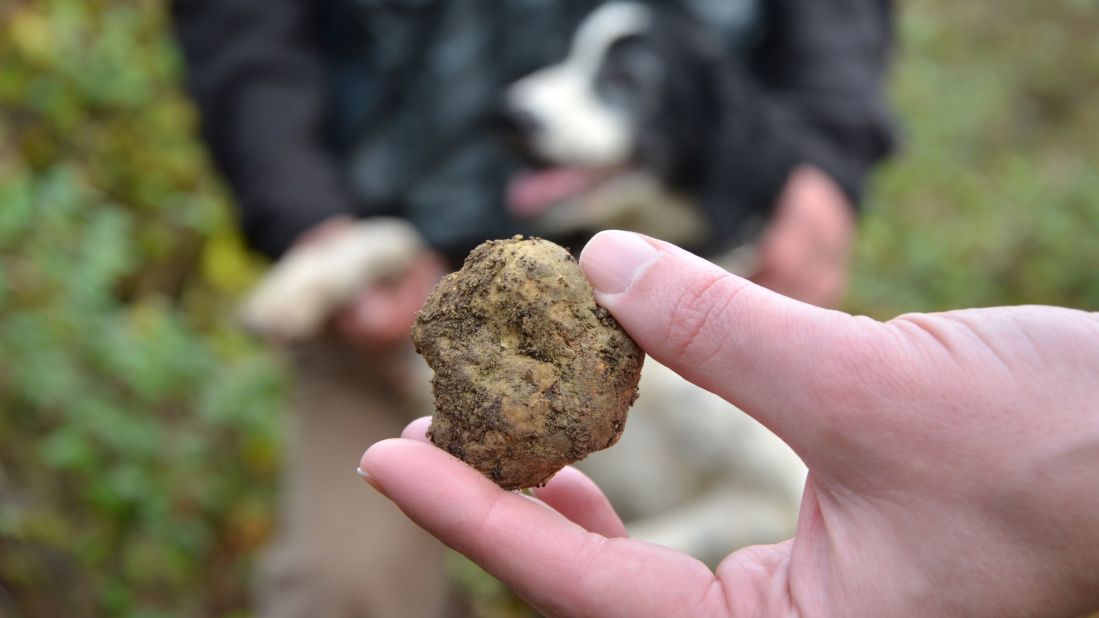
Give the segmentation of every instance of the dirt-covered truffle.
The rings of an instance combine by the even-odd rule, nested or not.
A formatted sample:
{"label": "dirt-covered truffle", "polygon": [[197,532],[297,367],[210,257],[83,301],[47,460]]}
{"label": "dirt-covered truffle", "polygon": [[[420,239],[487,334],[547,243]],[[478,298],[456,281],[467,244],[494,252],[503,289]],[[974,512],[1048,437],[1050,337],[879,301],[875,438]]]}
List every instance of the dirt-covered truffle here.
{"label": "dirt-covered truffle", "polygon": [[573,258],[564,248],[545,240],[516,238],[480,244],[468,257],[462,269],[442,279],[417,316],[413,334],[415,346],[435,372],[433,387],[436,409],[428,435],[435,444],[478,469],[506,490],[543,485],[560,468],[617,442],[630,406],[637,397],[637,385],[644,354],[607,311],[595,304],[593,291]]}

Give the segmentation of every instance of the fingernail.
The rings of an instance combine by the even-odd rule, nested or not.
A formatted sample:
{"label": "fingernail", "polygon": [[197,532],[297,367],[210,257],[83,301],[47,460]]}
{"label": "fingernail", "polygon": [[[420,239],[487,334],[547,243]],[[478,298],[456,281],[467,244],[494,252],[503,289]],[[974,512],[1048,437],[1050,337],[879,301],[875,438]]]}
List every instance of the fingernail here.
{"label": "fingernail", "polygon": [[627,290],[632,284],[655,260],[659,253],[657,249],[638,234],[613,230],[601,232],[593,237],[581,253],[580,264],[595,291],[605,294],[618,294]]}
{"label": "fingernail", "polygon": [[383,493],[381,488],[377,481],[367,472],[360,467],[356,467],[356,473],[361,477],[372,487],[376,490]]}

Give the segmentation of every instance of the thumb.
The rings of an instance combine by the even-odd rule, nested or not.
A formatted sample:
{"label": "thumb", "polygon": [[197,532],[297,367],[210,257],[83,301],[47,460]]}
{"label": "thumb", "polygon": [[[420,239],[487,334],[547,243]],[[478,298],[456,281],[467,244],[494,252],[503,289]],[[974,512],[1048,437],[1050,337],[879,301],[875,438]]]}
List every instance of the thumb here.
{"label": "thumb", "polygon": [[804,455],[818,441],[846,424],[836,424],[830,408],[850,408],[859,383],[869,378],[880,362],[873,359],[883,335],[882,323],[802,303],[762,288],[678,247],[640,234],[607,230],[596,235],[583,250],[579,263],[595,289],[596,298],[649,355],[690,381],[730,401],[759,420]]}

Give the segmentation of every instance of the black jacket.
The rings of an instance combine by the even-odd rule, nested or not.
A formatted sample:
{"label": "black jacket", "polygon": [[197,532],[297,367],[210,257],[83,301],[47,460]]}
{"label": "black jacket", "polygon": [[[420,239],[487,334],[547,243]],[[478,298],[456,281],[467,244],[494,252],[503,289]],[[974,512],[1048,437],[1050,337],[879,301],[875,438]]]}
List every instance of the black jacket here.
{"label": "black jacket", "polygon": [[[394,215],[408,218],[438,250],[459,257],[482,240],[522,231],[503,211],[500,195],[514,165],[485,126],[485,114],[504,85],[562,56],[576,23],[598,2],[586,0],[177,0],[173,6],[177,34],[189,67],[189,85],[202,115],[203,136],[236,195],[244,234],[255,249],[276,257],[305,229],[333,215]],[[891,41],[891,3],[887,0],[685,0],[681,1],[727,34],[730,54],[743,58],[771,125],[786,132],[783,157],[744,157],[746,194],[775,198],[793,164],[810,162],[829,172],[857,204],[868,169],[889,151],[893,136],[881,92]],[[718,238],[734,234],[713,216]]]}

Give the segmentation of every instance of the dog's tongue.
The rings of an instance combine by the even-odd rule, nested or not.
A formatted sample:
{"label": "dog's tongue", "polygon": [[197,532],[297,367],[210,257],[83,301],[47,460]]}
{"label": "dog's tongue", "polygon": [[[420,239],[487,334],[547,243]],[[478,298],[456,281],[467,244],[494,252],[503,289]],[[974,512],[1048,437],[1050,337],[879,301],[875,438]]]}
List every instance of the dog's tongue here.
{"label": "dog's tongue", "polygon": [[580,168],[560,167],[521,173],[512,178],[507,188],[506,202],[509,213],[522,218],[531,218],[540,214],[552,206],[564,200],[585,192],[591,187],[593,179],[589,172]]}

